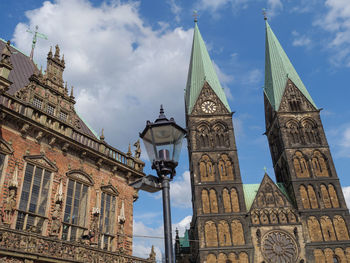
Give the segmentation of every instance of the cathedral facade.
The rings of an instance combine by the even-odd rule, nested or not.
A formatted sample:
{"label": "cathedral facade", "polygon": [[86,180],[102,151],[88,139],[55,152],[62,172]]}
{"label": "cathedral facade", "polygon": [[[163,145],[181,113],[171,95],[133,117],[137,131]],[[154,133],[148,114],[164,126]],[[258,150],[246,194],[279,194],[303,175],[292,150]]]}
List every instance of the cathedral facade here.
{"label": "cathedral facade", "polygon": [[185,97],[186,117],[188,132],[188,146],[191,177],[193,216],[190,229],[186,233],[187,237],[177,237],[175,246],[177,262],[239,263],[292,263],[315,262],[319,263],[350,262],[349,213],[334,165],[320,117],[320,110],[316,105],[266,20],[266,46],[264,98],[266,126],[266,135],[269,143],[276,179],[276,183],[265,173],[260,184],[243,184],[240,171],[231,110],[217,76],[196,22],[195,24],[192,51]]}
{"label": "cathedral facade", "polygon": [[57,262],[154,262],[154,255],[149,259],[132,257],[133,213],[133,202],[137,200],[138,194],[128,183],[144,176],[143,170],[144,164],[140,159],[139,142],[135,144],[135,155],[130,148],[126,154],[106,143],[103,133],[98,137],[79,116],[75,110],[75,100],[72,87],[70,93],[63,79],[65,61],[58,46],[47,54],[47,68],[45,72],[38,68],[29,57],[17,50],[11,45],[0,40],[1,61],[0,66],[0,262],[22,263]]}

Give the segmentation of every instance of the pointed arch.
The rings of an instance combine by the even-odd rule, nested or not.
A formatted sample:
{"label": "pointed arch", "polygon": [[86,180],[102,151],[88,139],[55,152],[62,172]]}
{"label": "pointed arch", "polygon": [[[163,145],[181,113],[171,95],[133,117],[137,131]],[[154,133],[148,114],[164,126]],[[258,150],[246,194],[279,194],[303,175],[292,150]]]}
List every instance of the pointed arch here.
{"label": "pointed arch", "polygon": [[310,238],[312,242],[324,241],[323,240],[322,234],[321,230],[320,225],[316,217],[312,216],[310,217],[309,217],[307,221]]}
{"label": "pointed arch", "polygon": [[309,197],[305,186],[304,185],[300,185],[299,190],[300,195],[302,203],[304,209],[310,209],[311,206],[310,205]]}
{"label": "pointed arch", "polygon": [[233,220],[231,224],[232,237],[233,245],[237,246],[238,245],[244,245],[245,243],[244,233],[242,224],[239,220],[235,219],[237,220]]}
{"label": "pointed arch", "polygon": [[278,220],[277,213],[275,211],[271,210],[270,213],[270,217],[269,217],[271,225],[272,224],[278,224]]}
{"label": "pointed arch", "polygon": [[307,143],[309,144],[320,143],[320,138],[319,133],[317,127],[317,125],[313,119],[308,118],[303,120],[302,119],[301,124],[302,128],[306,142]]}
{"label": "pointed arch", "polygon": [[218,167],[221,181],[227,181],[234,180],[234,174],[233,165],[232,161],[227,154],[222,154],[218,163]]}
{"label": "pointed arch", "polygon": [[203,155],[200,160],[199,163],[201,181],[204,182],[216,181],[215,180],[215,173],[213,163],[209,156],[207,155]]}
{"label": "pointed arch", "polygon": [[339,201],[337,195],[337,193],[334,186],[331,184],[328,185],[328,190],[331,201],[333,208],[339,208]]}
{"label": "pointed arch", "polygon": [[201,123],[200,123],[196,130],[196,138],[197,146],[199,149],[208,148],[210,147],[210,128],[208,124],[203,122]]}
{"label": "pointed arch", "polygon": [[313,252],[315,260],[315,263],[326,263],[324,254],[322,250],[320,249],[315,249]]}
{"label": "pointed arch", "polygon": [[227,263],[227,258],[226,254],[222,253],[220,253],[218,257],[218,261],[216,262],[221,263]]}
{"label": "pointed arch", "polygon": [[215,223],[212,221],[207,221],[205,224],[205,232],[206,246],[209,247],[217,247],[218,245],[217,233],[217,229]]}
{"label": "pointed arch", "polygon": [[226,221],[222,220],[219,223],[218,227],[219,237],[219,245],[222,246],[230,246],[232,245],[230,232],[228,223]]}
{"label": "pointed arch", "polygon": [[210,189],[209,194],[210,203],[210,207],[211,213],[218,213],[218,208],[217,195],[215,190],[214,189]]}
{"label": "pointed arch", "polygon": [[349,234],[348,229],[344,220],[342,216],[338,215],[336,215],[335,217],[334,215],[333,221],[337,237],[337,239],[342,241],[343,240],[349,240]]}
{"label": "pointed arch", "polygon": [[328,167],[327,162],[324,156],[320,151],[316,150],[317,151],[314,151],[312,158],[312,166],[314,174],[317,177],[329,177]]}
{"label": "pointed arch", "polygon": [[287,217],[284,211],[280,211],[279,214],[279,222],[283,224],[286,224],[287,222]]}
{"label": "pointed arch", "polygon": [[212,126],[212,128],[214,135],[215,147],[228,147],[229,145],[229,138],[227,130],[227,126],[226,124],[219,121]]}
{"label": "pointed arch", "polygon": [[297,120],[291,119],[286,124],[286,129],[288,133],[289,140],[292,145],[297,144],[302,142],[301,139],[300,130],[299,125]]}
{"label": "pointed arch", "polygon": [[230,213],[232,212],[231,201],[230,195],[228,190],[229,189],[225,188],[224,187],[222,195],[223,197],[223,201],[224,209],[225,213]]}
{"label": "pointed arch", "polygon": [[309,169],[307,163],[307,162],[302,152],[298,151],[294,153],[293,162],[294,168],[296,175],[296,177],[301,178],[305,178],[310,177]]}
{"label": "pointed arch", "polygon": [[249,263],[249,258],[247,253],[243,252],[242,251],[239,255],[239,262],[242,263]]}
{"label": "pointed arch", "polygon": [[210,207],[209,194],[207,189],[203,189],[201,194],[202,198],[202,205],[203,213],[210,213]]}
{"label": "pointed arch", "polygon": [[317,197],[315,193],[314,189],[312,185],[308,185],[308,194],[312,210],[313,209],[317,209],[319,207]]}
{"label": "pointed arch", "polygon": [[240,211],[240,207],[239,203],[238,194],[236,188],[232,188],[231,191],[231,195],[232,211],[234,212],[238,212]]}
{"label": "pointed arch", "polygon": [[327,188],[324,184],[321,184],[320,187],[322,199],[323,203],[325,208],[330,208],[332,207],[331,202]]}
{"label": "pointed arch", "polygon": [[320,222],[324,239],[326,241],[335,241],[336,239],[334,228],[331,219],[327,216],[322,216],[320,220]]}
{"label": "pointed arch", "polygon": [[213,254],[209,254],[208,253],[206,262],[209,263],[217,263],[216,256]]}

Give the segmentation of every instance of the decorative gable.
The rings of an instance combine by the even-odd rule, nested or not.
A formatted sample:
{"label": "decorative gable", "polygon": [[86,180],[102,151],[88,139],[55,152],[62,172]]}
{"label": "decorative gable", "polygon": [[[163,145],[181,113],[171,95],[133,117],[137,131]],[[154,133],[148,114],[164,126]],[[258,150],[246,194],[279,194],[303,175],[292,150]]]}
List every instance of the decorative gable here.
{"label": "decorative gable", "polygon": [[91,186],[94,185],[94,181],[93,181],[92,177],[85,172],[81,170],[72,170],[66,173],[67,177],[71,178],[71,179],[79,181],[83,183]]}
{"label": "decorative gable", "polygon": [[31,156],[24,156],[24,159],[28,162],[41,167],[45,169],[50,170],[54,172],[57,172],[58,170],[57,166],[45,156],[43,155],[33,155]]}
{"label": "decorative gable", "polygon": [[119,193],[117,189],[117,188],[110,184],[109,185],[103,186],[101,186],[101,191],[105,192],[112,195],[117,196],[119,195]]}
{"label": "decorative gable", "polygon": [[10,144],[5,141],[6,140],[0,139],[0,152],[6,154],[12,154],[13,152],[13,150]]}
{"label": "decorative gable", "polygon": [[196,115],[207,115],[222,114],[226,114],[230,113],[228,110],[219,98],[215,93],[207,81],[206,80],[196,102],[193,108],[193,110],[191,114]]}
{"label": "decorative gable", "polygon": [[305,96],[290,79],[288,79],[284,93],[282,97],[281,103],[279,109],[280,112],[292,112],[311,111],[315,111],[316,109]]}

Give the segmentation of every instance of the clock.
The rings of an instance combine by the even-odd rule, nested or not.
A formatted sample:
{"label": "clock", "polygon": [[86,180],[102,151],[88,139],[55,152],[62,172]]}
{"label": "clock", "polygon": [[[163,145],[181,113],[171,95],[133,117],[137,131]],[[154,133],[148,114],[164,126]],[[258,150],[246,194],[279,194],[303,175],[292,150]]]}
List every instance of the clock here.
{"label": "clock", "polygon": [[216,104],[212,101],[206,100],[208,101],[204,101],[201,106],[202,111],[206,113],[213,113],[215,112],[217,108]]}

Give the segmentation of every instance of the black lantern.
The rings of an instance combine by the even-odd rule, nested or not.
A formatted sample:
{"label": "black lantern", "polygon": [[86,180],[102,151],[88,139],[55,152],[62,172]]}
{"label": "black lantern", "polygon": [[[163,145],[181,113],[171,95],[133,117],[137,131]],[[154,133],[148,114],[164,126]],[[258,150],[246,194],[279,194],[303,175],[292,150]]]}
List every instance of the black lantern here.
{"label": "black lantern", "polygon": [[152,169],[156,169],[158,176],[164,176],[170,174],[172,178],[175,174],[175,167],[177,166],[184,136],[185,136],[186,132],[183,128],[176,124],[175,120],[171,117],[169,121],[164,114],[163,106],[161,105],[159,117],[155,121],[154,123],[147,121],[146,127],[140,135],[140,136],[144,143],[147,152],[151,162],[152,162]]}

